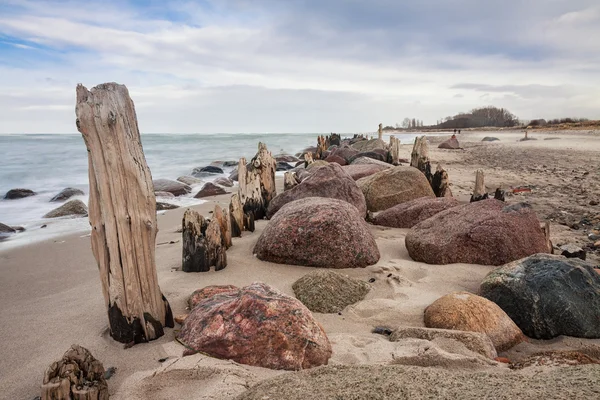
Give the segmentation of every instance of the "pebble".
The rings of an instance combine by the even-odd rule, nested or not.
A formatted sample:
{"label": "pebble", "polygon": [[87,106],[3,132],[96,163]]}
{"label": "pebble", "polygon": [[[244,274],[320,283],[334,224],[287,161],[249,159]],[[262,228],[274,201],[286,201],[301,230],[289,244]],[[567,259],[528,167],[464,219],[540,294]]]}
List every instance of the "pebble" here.
{"label": "pebble", "polygon": [[116,372],[116,368],[114,367],[108,367],[104,374],[104,378],[107,380],[109,380]]}
{"label": "pebble", "polygon": [[596,200],[591,200],[589,203],[589,205],[594,206],[598,205],[600,203]]}
{"label": "pebble", "polygon": [[600,240],[600,235],[591,233],[588,236],[589,240],[594,241]]}

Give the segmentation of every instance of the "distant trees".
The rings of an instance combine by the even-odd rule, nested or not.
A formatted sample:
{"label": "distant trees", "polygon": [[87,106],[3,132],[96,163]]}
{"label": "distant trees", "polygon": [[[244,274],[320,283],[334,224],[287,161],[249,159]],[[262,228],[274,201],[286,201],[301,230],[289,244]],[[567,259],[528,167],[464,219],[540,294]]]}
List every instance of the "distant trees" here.
{"label": "distant trees", "polygon": [[438,123],[438,127],[448,129],[473,128],[490,126],[497,127],[512,127],[519,124],[518,118],[506,109],[489,106],[474,109],[469,113],[460,113],[452,117],[447,117],[443,119],[443,121]]}

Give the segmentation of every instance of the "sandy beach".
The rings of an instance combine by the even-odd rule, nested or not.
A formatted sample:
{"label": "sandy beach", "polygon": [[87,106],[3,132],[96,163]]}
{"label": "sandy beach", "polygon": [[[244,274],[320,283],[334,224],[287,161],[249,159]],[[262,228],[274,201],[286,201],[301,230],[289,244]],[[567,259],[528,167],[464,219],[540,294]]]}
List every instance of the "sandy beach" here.
{"label": "sandy beach", "polygon": [[[107,367],[116,367],[116,373],[108,382],[111,399],[240,399],[337,399],[372,399],[431,398],[433,387],[438,398],[532,398],[580,399],[600,397],[600,365],[530,367],[515,372],[503,363],[463,355],[459,362],[442,365],[393,365],[399,356],[414,354],[414,344],[390,342],[386,336],[371,333],[373,327],[423,327],[423,309],[442,296],[456,290],[477,293],[481,280],[495,267],[469,264],[430,265],[412,260],[403,242],[408,230],[369,225],[382,256],[375,266],[337,271],[372,284],[368,297],[336,314],[313,313],[331,341],[333,354],[327,366],[300,372],[287,372],[243,365],[198,354],[182,358],[183,347],[173,339],[179,325],[157,340],[127,348],[109,337],[107,317],[96,262],[91,252],[89,235],[81,233],[63,236],[31,245],[3,250],[0,243],[0,308],[2,347],[0,351],[0,398],[29,400],[39,395],[44,370],[74,343],[86,348]],[[431,138],[430,158],[433,166],[440,162],[448,173],[453,194],[462,203],[469,202],[477,169],[483,169],[489,193],[499,187],[507,191],[507,203],[528,202],[541,220],[550,222],[551,240],[555,247],[572,243],[587,250],[587,261],[600,265],[600,252],[586,236],[600,224],[600,206],[591,204],[600,201],[600,131],[534,131],[528,135],[538,140],[520,142],[522,131],[472,131],[458,135],[463,150],[438,149],[436,145],[448,137]],[[233,239],[233,246],[227,251],[228,265],[222,272],[182,273],[181,223],[185,207],[158,214],[159,230],[156,241],[156,262],[160,287],[169,301],[175,315],[186,313],[187,299],[194,290],[210,285],[245,286],[260,280],[293,297],[292,283],[317,268],[262,262],[252,254],[253,246],[269,221],[257,221],[256,231]],[[532,339],[498,355],[516,362],[536,353],[551,350],[575,350],[596,358],[600,357],[600,339],[558,338],[546,341]],[[191,207],[208,218],[216,203],[227,208],[231,193],[208,198],[206,203]],[[410,159],[412,145],[402,145],[400,157]],[[482,142],[485,136],[496,136],[500,141]],[[531,189],[512,195],[512,188]],[[283,181],[278,178],[278,192],[283,190]]]}

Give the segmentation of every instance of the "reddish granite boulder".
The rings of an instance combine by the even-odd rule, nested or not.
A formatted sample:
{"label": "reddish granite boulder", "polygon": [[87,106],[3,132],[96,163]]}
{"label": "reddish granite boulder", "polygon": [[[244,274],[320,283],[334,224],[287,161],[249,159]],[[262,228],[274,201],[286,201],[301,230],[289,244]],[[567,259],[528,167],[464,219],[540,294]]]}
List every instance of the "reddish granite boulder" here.
{"label": "reddish granite boulder", "polygon": [[438,148],[443,149],[460,149],[460,146],[458,140],[455,135],[451,135],[453,136],[449,139],[439,144]]}
{"label": "reddish granite boulder", "polygon": [[278,263],[331,268],[344,268],[365,267],[376,263],[380,256],[375,240],[362,216],[353,205],[341,200],[319,197],[310,197],[290,202],[282,207],[273,217],[260,236],[254,248],[254,252],[260,260]]}
{"label": "reddish granite boulder", "polygon": [[360,179],[356,182],[364,194],[367,205],[369,211],[377,211],[384,210],[402,203],[426,196],[431,197],[435,197],[434,193],[427,179],[423,173],[415,168],[407,166],[397,166]]}
{"label": "reddish granite boulder", "polygon": [[210,182],[207,182],[207,183],[203,185],[199,192],[193,197],[197,198],[201,198],[205,197],[218,195],[225,194],[227,193],[225,189]]}
{"label": "reddish granite boulder", "polygon": [[286,295],[263,283],[258,282],[235,291],[218,294],[200,301],[185,320],[177,337],[186,347],[185,355],[201,352],[217,358],[234,360],[238,363],[274,369],[299,370],[327,364],[332,352],[330,343],[323,329],[310,312],[299,300]]}
{"label": "reddish granite boulder", "polygon": [[405,243],[409,254],[414,260],[433,264],[465,263],[491,265],[501,265],[537,253],[548,253],[549,251],[544,234],[536,215],[529,205],[522,203],[512,205],[493,199],[488,199],[445,210],[414,226],[406,236]]}
{"label": "reddish granite boulder", "polygon": [[364,152],[358,153],[348,159],[348,163],[350,164],[354,163],[357,159],[364,158],[368,158],[383,162],[385,162],[387,158],[387,155],[384,155],[379,152],[374,151],[370,151],[368,152]]}
{"label": "reddish granite boulder", "polygon": [[429,328],[447,329],[463,331],[478,332],[486,334],[491,340],[498,352],[506,351],[526,339],[521,330],[513,321],[498,305],[487,299],[468,292],[454,292],[440,298],[425,309],[424,318],[425,326]]}
{"label": "reddish granite boulder", "polygon": [[367,210],[364,196],[354,180],[348,174],[347,175],[339,164],[331,163],[310,171],[310,175],[302,180],[301,183],[291,189],[279,194],[270,202],[267,212],[267,217],[270,218],[277,213],[280,208],[291,201],[309,197],[321,197],[337,199],[345,201],[353,205],[359,212],[361,216],[365,216]]}
{"label": "reddish granite boulder", "polygon": [[211,285],[197,290],[193,292],[188,301],[188,303],[190,310],[194,309],[197,304],[201,301],[205,299],[213,296],[217,294],[226,293],[239,290],[239,288],[235,286],[231,285]]}
{"label": "reddish granite boulder", "polygon": [[372,223],[376,225],[398,228],[410,228],[418,223],[427,219],[447,209],[455,207],[459,205],[459,201],[452,197],[435,198],[427,197],[423,197],[396,205],[381,212],[373,218]]}
{"label": "reddish granite boulder", "polygon": [[339,147],[335,149],[334,149],[330,155],[334,155],[342,158],[346,160],[346,162],[354,155],[359,153],[359,151],[349,147]]}
{"label": "reddish granite boulder", "polygon": [[342,166],[345,166],[347,163],[345,159],[339,156],[335,155],[330,155],[324,160],[330,163],[336,163]]}
{"label": "reddish granite boulder", "polygon": [[355,181],[361,178],[372,175],[379,172],[389,168],[392,166],[385,166],[374,164],[353,164],[351,165],[347,165],[343,166],[343,170],[352,177]]}

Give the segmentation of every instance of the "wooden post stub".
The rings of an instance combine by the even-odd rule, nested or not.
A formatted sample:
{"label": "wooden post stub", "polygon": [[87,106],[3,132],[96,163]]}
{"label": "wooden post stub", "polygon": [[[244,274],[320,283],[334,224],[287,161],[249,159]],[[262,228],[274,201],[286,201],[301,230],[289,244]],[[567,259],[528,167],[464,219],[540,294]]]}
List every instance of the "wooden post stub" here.
{"label": "wooden post stub", "polygon": [[226,267],[226,247],[223,243],[220,223],[216,217],[208,221],[196,211],[191,209],[187,209],[184,214],[182,224],[182,270],[185,272],[208,272],[213,265],[217,271]]}
{"label": "wooden post stub", "polygon": [[230,222],[228,216],[228,210],[223,210],[219,205],[215,205],[215,210],[214,208],[213,216],[219,223],[221,231],[222,237],[222,243],[228,250],[232,245],[231,229]]}
{"label": "wooden post stub", "polygon": [[284,174],[284,191],[286,191],[294,187],[299,184],[299,182],[297,178],[296,173],[291,171],[286,171]]}
{"label": "wooden post stub", "polygon": [[476,172],[475,182],[475,186],[471,197],[470,202],[474,202],[490,198],[486,190],[484,180],[484,174],[483,170],[479,169]]}
{"label": "wooden post stub", "polygon": [[448,175],[444,168],[438,163],[435,173],[432,178],[431,185],[436,197],[452,197],[452,193],[449,186],[449,180]]}
{"label": "wooden post stub", "polygon": [[243,206],[243,210],[245,214],[251,214],[253,220],[263,219],[266,215],[266,211],[270,201],[275,197],[276,193],[275,179],[276,161],[268,150],[265,144],[259,143],[257,153],[250,163],[250,167],[246,169],[245,160],[242,158],[238,167],[239,174],[239,188],[240,200]]}
{"label": "wooden post stub", "polygon": [[396,166],[400,164],[399,159],[400,144],[400,140],[394,136],[391,136],[390,139],[389,152],[391,159],[391,163]]}
{"label": "wooden post stub", "polygon": [[382,123],[380,123],[378,127],[378,139],[381,140],[382,140],[382,133],[383,135],[382,128]]}
{"label": "wooden post stub", "polygon": [[243,207],[240,199],[240,195],[237,193],[232,195],[230,202],[229,209],[230,218],[231,226],[231,233],[232,237],[241,237],[244,229],[244,218]]}

